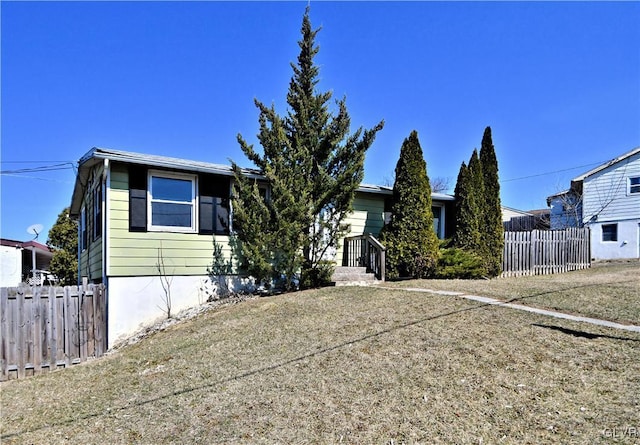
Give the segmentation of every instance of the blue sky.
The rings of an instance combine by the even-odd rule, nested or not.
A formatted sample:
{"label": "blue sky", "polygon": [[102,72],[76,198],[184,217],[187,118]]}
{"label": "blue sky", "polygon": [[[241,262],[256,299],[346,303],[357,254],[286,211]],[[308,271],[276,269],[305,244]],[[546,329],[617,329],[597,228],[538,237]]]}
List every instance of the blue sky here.
{"label": "blue sky", "polygon": [[[382,184],[392,175],[402,142],[412,130],[417,129],[430,176],[449,178],[452,191],[460,165],[480,143],[485,126],[491,126],[499,163],[503,205],[523,209],[544,208],[546,197],[566,187],[571,178],[640,144],[640,2],[311,2],[312,26],[322,28],[318,36],[321,91],[332,90],[335,98],[346,97],[353,128],[374,126],[382,118],[386,123],[367,155],[364,182]],[[39,222],[47,233],[61,210],[69,205],[75,174],[73,163],[94,146],[226,164],[229,159],[248,166],[235,139],[238,133],[255,143],[258,126],[254,97],[284,113],[292,62],[297,58],[301,19],[308,2],[1,2],[1,237],[20,240],[31,239],[25,228]],[[16,172],[16,170],[55,166],[51,171]]]}

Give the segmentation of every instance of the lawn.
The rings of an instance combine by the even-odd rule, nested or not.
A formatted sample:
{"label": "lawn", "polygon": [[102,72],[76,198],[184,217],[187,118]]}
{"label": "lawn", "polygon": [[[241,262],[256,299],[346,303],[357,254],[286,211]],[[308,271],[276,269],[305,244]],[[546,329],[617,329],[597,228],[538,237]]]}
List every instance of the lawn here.
{"label": "lawn", "polygon": [[640,443],[640,334],[572,322],[451,297],[377,288],[329,288],[250,300],[207,312],[96,360],[64,370],[2,384],[2,443],[164,444],[257,443],[459,443],[463,444],[620,443]]}
{"label": "lawn", "polygon": [[490,280],[416,280],[385,283],[385,287],[421,287],[434,290],[454,291],[490,297],[505,301],[550,309],[623,323],[640,325],[640,262],[595,263],[591,269],[553,275],[501,278]]}

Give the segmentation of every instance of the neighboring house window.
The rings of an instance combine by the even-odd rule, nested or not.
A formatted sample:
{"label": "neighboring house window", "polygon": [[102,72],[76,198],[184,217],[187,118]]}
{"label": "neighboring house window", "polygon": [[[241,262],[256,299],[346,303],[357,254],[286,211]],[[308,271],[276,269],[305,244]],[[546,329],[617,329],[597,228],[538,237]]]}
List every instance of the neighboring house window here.
{"label": "neighboring house window", "polygon": [[618,224],[606,224],[602,225],[602,241],[605,242],[614,242],[618,240],[617,225]]}
{"label": "neighboring house window", "polygon": [[636,177],[630,177],[629,180],[629,194],[640,194],[640,176]]}
{"label": "neighboring house window", "polygon": [[196,231],[195,219],[196,199],[196,176],[173,173],[157,172],[151,171],[149,175],[149,200],[149,230],[186,231]]}
{"label": "neighboring house window", "polygon": [[87,246],[87,220],[86,209],[84,206],[81,210],[80,217],[79,233],[80,237],[79,242],[80,240],[80,251],[86,250]]}
{"label": "neighboring house window", "polygon": [[94,189],[93,196],[93,218],[94,222],[93,227],[93,240],[95,240],[102,235],[102,184],[100,184]]}

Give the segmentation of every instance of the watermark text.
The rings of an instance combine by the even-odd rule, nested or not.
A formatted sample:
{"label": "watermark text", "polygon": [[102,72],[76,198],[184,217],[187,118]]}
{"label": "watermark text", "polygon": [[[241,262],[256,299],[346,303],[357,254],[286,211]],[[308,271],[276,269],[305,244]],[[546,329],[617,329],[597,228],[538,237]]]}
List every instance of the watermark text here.
{"label": "watermark text", "polygon": [[618,427],[605,428],[603,431],[603,435],[608,438],[614,438],[618,439],[627,438],[631,438],[640,439],[640,428],[635,426],[616,426]]}

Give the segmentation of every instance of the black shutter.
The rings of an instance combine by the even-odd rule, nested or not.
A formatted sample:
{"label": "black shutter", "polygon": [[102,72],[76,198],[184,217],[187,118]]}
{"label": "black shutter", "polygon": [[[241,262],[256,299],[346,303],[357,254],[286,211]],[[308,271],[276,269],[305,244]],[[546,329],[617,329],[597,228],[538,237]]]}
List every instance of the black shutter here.
{"label": "black shutter", "polygon": [[199,234],[214,234],[214,224],[215,198],[211,196],[205,196],[201,195],[199,202]]}
{"label": "black shutter", "polygon": [[205,174],[201,174],[199,180],[199,234],[228,233],[228,229],[221,231],[219,227],[217,206],[222,199],[228,199],[230,190],[230,178],[225,176],[220,176]]}
{"label": "black shutter", "polygon": [[147,169],[141,166],[129,166],[129,227],[130,231],[143,232],[147,231]]}

